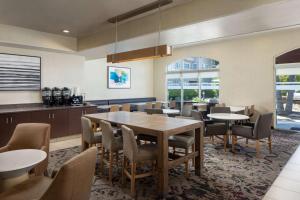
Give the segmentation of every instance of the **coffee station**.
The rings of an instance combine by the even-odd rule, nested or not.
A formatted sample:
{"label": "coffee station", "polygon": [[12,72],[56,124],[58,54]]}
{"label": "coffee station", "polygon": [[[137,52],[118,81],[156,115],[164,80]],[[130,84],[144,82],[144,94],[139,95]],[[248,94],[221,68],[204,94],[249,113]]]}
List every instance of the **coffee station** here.
{"label": "coffee station", "polygon": [[51,88],[45,87],[40,91],[42,103],[19,104],[15,104],[0,106],[0,144],[6,144],[11,136],[17,124],[22,123],[34,122],[51,124],[51,138],[56,138],[74,135],[81,133],[81,116],[97,112],[97,106],[85,103],[85,95],[76,87],[71,89],[66,87],[59,88],[57,87]]}

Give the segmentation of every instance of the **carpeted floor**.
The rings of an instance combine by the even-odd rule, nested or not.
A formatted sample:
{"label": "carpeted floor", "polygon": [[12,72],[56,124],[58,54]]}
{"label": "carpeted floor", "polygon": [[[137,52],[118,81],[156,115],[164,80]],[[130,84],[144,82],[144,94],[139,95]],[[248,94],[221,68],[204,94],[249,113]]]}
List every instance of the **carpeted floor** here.
{"label": "carpeted floor", "polygon": [[[169,190],[168,199],[176,200],[185,199],[234,200],[246,200],[261,199],[277,176],[284,165],[300,143],[300,134],[290,134],[274,131],[273,138],[273,154],[268,154],[267,143],[261,147],[261,158],[257,159],[255,156],[254,149],[250,148],[242,148],[241,151],[234,155],[230,152],[224,153],[223,148],[216,148],[207,139],[205,146],[205,165],[203,175],[200,177],[194,175],[192,170],[191,176],[187,179],[184,175],[184,166],[179,166],[169,172]],[[131,199],[129,195],[130,187],[129,181],[123,188],[120,182],[120,170],[114,170],[115,178],[114,176],[113,186],[109,185],[105,178],[99,176],[98,170],[92,189],[91,196],[91,200],[101,199],[105,200],[118,199]],[[54,169],[58,169],[64,162],[80,152],[80,147],[76,147],[67,149],[55,151],[50,153],[49,169],[50,173]],[[138,199],[156,199],[156,187],[155,180],[151,177],[143,179],[137,181],[137,187]],[[243,146],[245,144],[243,140],[238,142]]]}

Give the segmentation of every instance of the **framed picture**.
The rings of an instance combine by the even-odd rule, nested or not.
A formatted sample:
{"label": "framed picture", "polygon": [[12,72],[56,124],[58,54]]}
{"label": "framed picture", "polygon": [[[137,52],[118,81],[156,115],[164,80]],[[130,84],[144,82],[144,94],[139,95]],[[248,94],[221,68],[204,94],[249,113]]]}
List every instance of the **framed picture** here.
{"label": "framed picture", "polygon": [[122,67],[108,66],[107,72],[108,88],[113,89],[130,89],[131,87],[131,70],[130,68]]}
{"label": "framed picture", "polygon": [[37,91],[41,89],[41,57],[21,55],[10,54],[0,53],[0,91]]}

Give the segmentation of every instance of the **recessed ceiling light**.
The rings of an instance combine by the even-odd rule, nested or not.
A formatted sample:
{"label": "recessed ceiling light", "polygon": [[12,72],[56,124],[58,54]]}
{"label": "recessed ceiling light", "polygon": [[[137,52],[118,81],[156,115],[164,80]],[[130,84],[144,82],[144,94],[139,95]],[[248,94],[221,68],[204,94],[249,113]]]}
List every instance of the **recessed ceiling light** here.
{"label": "recessed ceiling light", "polygon": [[70,33],[70,31],[66,29],[65,29],[61,32],[66,33]]}

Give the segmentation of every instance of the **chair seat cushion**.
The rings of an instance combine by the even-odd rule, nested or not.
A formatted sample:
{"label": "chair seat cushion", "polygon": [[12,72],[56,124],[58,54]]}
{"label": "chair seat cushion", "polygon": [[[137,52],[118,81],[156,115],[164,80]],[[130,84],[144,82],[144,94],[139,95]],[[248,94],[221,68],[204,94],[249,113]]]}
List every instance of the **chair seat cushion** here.
{"label": "chair seat cushion", "polygon": [[15,200],[40,199],[47,190],[52,182],[52,179],[44,176],[33,176],[27,180],[7,190],[0,194],[0,199],[3,200]]}
{"label": "chair seat cushion", "polygon": [[136,157],[136,161],[142,161],[155,160],[157,159],[158,149],[157,145],[153,144],[144,144],[146,145],[142,145],[138,147],[138,153]]}
{"label": "chair seat cushion", "polygon": [[236,125],[232,126],[232,135],[240,136],[251,139],[254,139],[253,130],[253,128],[249,126],[241,126]]}
{"label": "chair seat cushion", "polygon": [[194,144],[195,141],[194,136],[186,135],[173,135],[175,136],[170,136],[168,142],[169,140],[169,146],[180,148],[188,148],[193,144]]}

